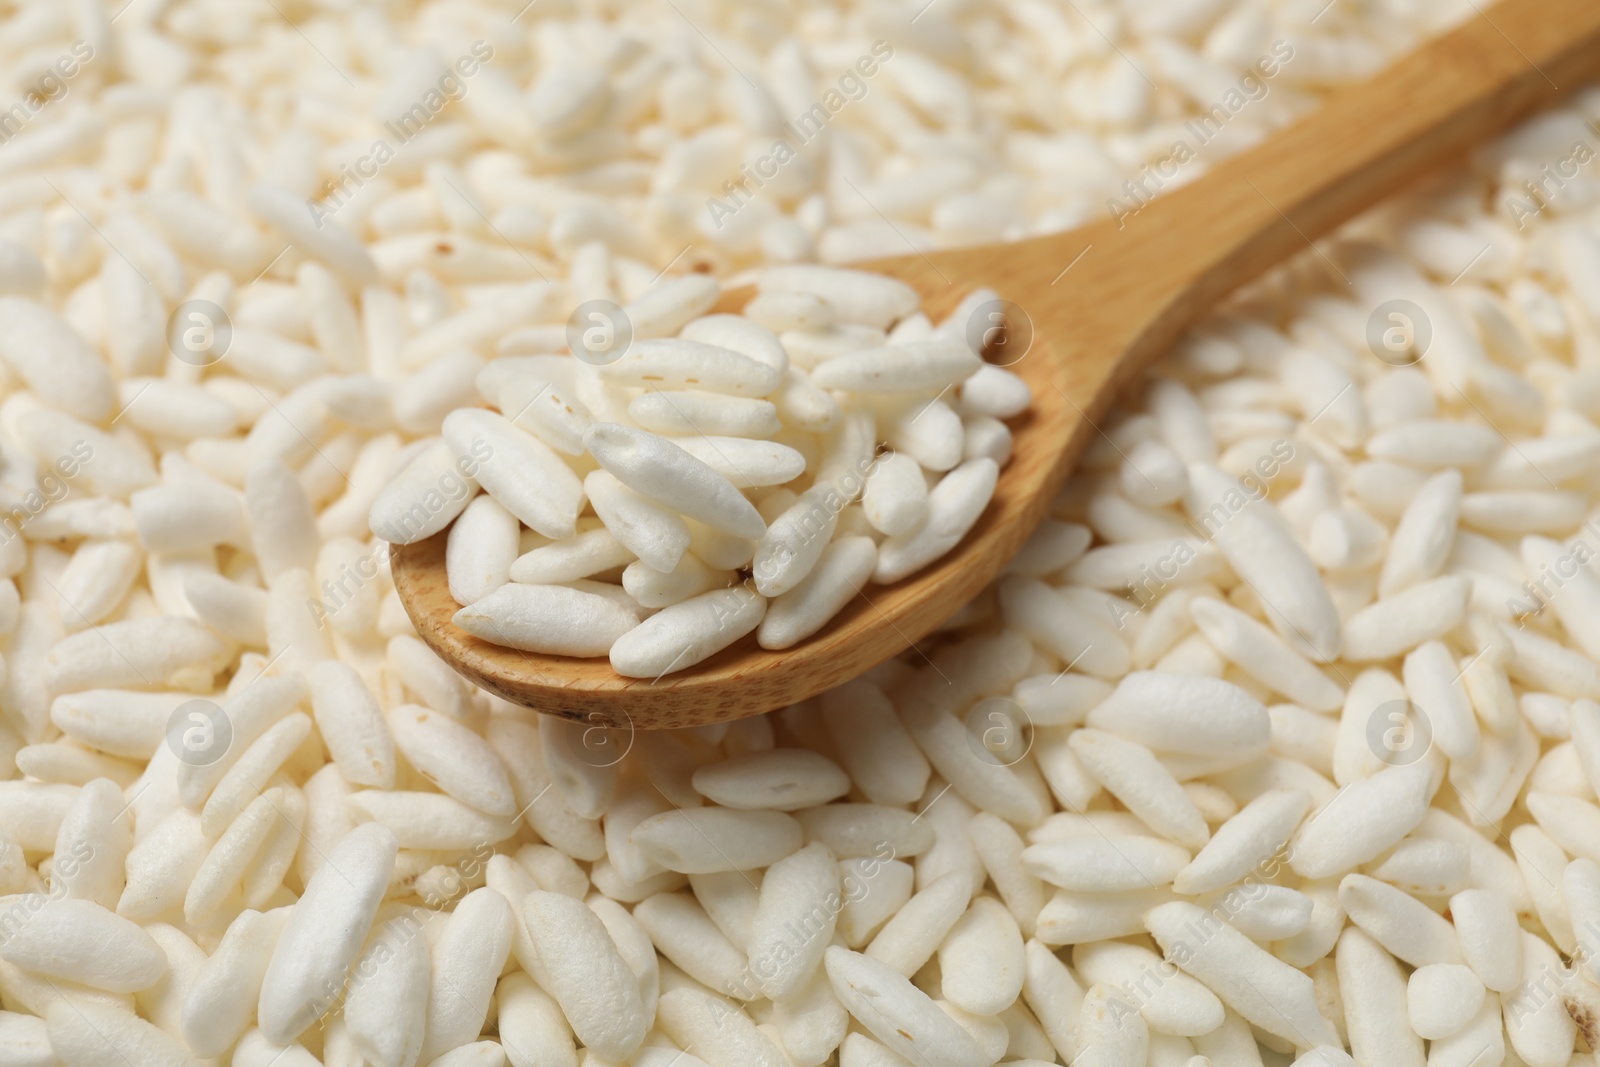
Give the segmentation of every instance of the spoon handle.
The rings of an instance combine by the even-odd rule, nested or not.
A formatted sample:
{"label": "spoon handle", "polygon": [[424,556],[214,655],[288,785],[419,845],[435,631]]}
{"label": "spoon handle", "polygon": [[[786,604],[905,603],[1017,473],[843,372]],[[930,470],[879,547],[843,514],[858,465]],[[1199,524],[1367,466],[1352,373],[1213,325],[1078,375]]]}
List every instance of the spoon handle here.
{"label": "spoon handle", "polygon": [[[1285,250],[1305,245],[1446,160],[1458,155],[1600,73],[1600,4],[1592,0],[1504,0],[1450,33],[1420,48],[1371,80],[1333,98],[1325,108],[1256,148],[1221,164],[1202,204],[1185,203],[1181,193],[1173,198],[1163,223],[1187,216],[1206,228],[1216,251],[1228,249],[1189,298],[1207,303],[1281,259]],[[1203,252],[1203,242],[1187,246]]]}
{"label": "spoon handle", "polygon": [[[1140,204],[1132,194],[1107,203],[1109,219],[1071,234],[1039,239],[1061,247],[1043,251],[1047,262],[1065,263],[1083,253],[1080,270],[1095,277],[1095,291],[1121,294],[1121,299],[1072,300],[1070,284],[1054,287],[1071,305],[1069,337],[1121,337],[1126,355],[1109,374],[1124,381],[1168,346],[1216,300],[1423,174],[1600,74],[1600,4],[1593,0],[1501,0],[1456,29],[1418,48],[1364,83],[1336,93],[1318,110],[1239,155],[1220,161],[1198,180]],[[1186,125],[1188,146],[1194,147],[1203,132],[1225,126],[1229,102],[1240,112],[1262,104],[1241,95],[1242,101],[1221,101],[1209,126]],[[1298,61],[1292,43],[1278,42],[1268,54],[1280,77]],[[1134,177],[1152,189],[1162,176],[1159,163]],[[1206,162],[1207,146],[1201,142],[1183,168]],[[1588,146],[1600,156],[1600,122]],[[1277,91],[1272,78],[1257,78],[1267,92]]]}

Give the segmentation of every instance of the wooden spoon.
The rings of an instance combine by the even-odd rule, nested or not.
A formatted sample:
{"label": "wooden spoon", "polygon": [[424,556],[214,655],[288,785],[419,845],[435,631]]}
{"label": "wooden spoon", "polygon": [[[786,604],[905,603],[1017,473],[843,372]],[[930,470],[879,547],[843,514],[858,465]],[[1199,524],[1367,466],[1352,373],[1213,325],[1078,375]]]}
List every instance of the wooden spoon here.
{"label": "wooden spoon", "polygon": [[[445,533],[391,551],[395,586],[423,640],[474,683],[518,704],[599,725],[656,729],[725,721],[777,709],[849,680],[922,639],[990,584],[1039,523],[1084,448],[1101,433],[1095,423],[1139,372],[1225,295],[1422,174],[1494,135],[1600,71],[1600,4],[1593,0],[1505,0],[1397,62],[1371,81],[1337,93],[1320,110],[1241,155],[1210,161],[1203,145],[1188,166],[1209,165],[1203,177],[1139,206],[1132,195],[1117,198],[1129,209],[1069,232],[1008,244],[916,254],[862,265],[912,284],[936,320],[976,286],[991,286],[1032,320],[1032,347],[1011,366],[1034,390],[1031,410],[1012,424],[1015,448],[987,511],[958,547],[934,565],[892,586],[870,586],[823,630],[788,651],[762,651],[751,637],[694,667],[651,681],[620,677],[605,660],[538,655],[490,644],[457,629],[445,572]],[[751,292],[728,293],[723,310],[740,308]],[[1027,329],[1013,321],[1009,338],[1022,343]],[[1156,174],[1146,187],[1188,176]]]}

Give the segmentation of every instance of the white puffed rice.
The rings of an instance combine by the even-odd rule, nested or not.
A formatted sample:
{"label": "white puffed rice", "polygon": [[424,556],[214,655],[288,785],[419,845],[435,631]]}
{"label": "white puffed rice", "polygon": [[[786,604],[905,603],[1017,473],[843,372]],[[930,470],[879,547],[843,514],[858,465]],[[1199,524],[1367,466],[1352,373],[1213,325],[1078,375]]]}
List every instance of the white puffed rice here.
{"label": "white puffed rice", "polygon": [[[1012,373],[989,365],[973,413],[962,419],[940,400],[986,367],[957,319],[927,339],[855,335],[817,351],[748,317],[706,313],[721,293],[715,277],[692,275],[657,282],[614,315],[631,339],[624,350],[597,358],[582,341],[568,358],[544,356],[479,380],[479,389],[501,414],[470,406],[423,417],[454,382],[477,375],[482,361],[445,369],[446,354],[407,380],[405,390],[438,368],[441,375],[395,395],[396,420],[407,432],[441,431],[470,502],[451,528],[447,565],[459,626],[484,640],[526,650],[609,658],[624,676],[653,678],[690,667],[755,630],[762,648],[786,649],[818,631],[871,580],[890,584],[935,561],[958,544],[986,507],[1010,450],[1010,433],[987,409],[1018,416],[1027,404],[1027,386]],[[857,271],[809,266],[766,271],[758,280],[765,302],[798,299],[845,326],[915,324],[916,298],[902,283]],[[416,503],[450,474],[437,450],[401,473],[373,504],[372,530],[392,543],[412,543],[456,517],[457,503],[435,509]],[[541,588],[609,575],[609,585],[639,616],[623,634],[592,623],[581,608],[530,609],[531,591],[493,595],[508,584]],[[690,521],[749,546],[747,575],[707,560],[681,532]],[[507,566],[504,513],[546,539]],[[840,530],[843,513],[865,491],[866,528]],[[676,617],[701,604],[696,624],[656,622],[650,612]],[[577,529],[589,509],[602,525]]]}
{"label": "white puffed rice", "polygon": [[[311,5],[101,5],[18,4],[0,20],[0,65],[12,73],[0,131],[0,1064],[646,1067],[1368,1065],[1591,1067],[1600,1016],[1600,640],[1594,618],[1600,542],[1600,239],[1594,204],[1600,95],[1581,93],[1245,293],[1192,333],[1116,413],[1005,578],[915,652],[773,715],[663,735],[541,719],[465,685],[416,638],[387,574],[387,547],[450,529],[449,574],[463,627],[508,646],[597,657],[649,678],[751,634],[765,648],[805,641],[869,580],[898,581],[953,548],[985,506],[1031,397],[1019,377],[971,352],[965,327],[989,290],[933,323],[901,283],[844,269],[846,261],[1053,231],[1106,211],[1129,220],[1169,179],[1172,144],[1211,124],[1184,179],[1473,10],[1457,0],[1366,5],[1178,3],[875,5]],[[625,311],[633,347],[609,365],[572,357],[566,323],[590,299]],[[759,294],[736,316],[714,310],[723,286],[752,282]],[[1433,343],[1422,353],[1385,342],[1426,320]]]}

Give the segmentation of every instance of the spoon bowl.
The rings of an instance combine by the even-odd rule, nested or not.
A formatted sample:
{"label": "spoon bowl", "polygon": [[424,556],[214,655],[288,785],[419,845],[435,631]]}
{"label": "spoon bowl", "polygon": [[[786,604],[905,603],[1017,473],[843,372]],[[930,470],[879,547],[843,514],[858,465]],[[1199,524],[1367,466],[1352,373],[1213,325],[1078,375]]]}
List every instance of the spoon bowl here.
{"label": "spoon bowl", "polygon": [[[1035,395],[1029,410],[1008,422],[1014,437],[1013,457],[1003,470],[991,502],[970,532],[953,551],[909,578],[887,586],[867,585],[822,631],[786,650],[769,651],[756,646],[753,636],[692,667],[655,680],[623,678],[605,660],[542,655],[499,646],[470,635],[450,621],[459,606],[451,595],[445,570],[446,531],[411,545],[393,547],[391,560],[396,586],[421,637],[469,680],[507,699],[543,711],[604,725],[659,729],[716,722],[772,710],[846,681],[923,639],[932,629],[978,595],[1025,542],[1046,512],[1083,442],[1070,440],[1090,428],[1059,389],[1071,371],[1051,337],[1036,332],[1026,355],[1006,368],[1026,378]],[[898,276],[917,287],[931,318],[948,313],[973,286],[945,285],[921,259],[910,257],[860,265],[862,269]],[[738,311],[755,292],[747,288],[726,293],[717,310]],[[921,274],[933,275],[937,288],[928,287]]]}
{"label": "spoon bowl", "polygon": [[[1244,153],[1219,161],[1201,177],[1150,199],[1166,168],[1146,171],[1142,187],[1108,203],[1104,216],[1075,230],[1008,244],[924,252],[853,266],[902,279],[917,291],[929,316],[938,321],[977,287],[990,287],[1012,306],[1005,366],[1025,379],[1034,393],[1030,409],[1009,423],[1015,444],[988,508],[960,544],[940,560],[892,586],[867,585],[824,629],[788,650],[764,651],[750,637],[692,667],[655,679],[622,678],[607,661],[536,654],[487,643],[457,628],[445,570],[446,531],[414,544],[392,546],[391,563],[396,590],[423,640],[470,681],[514,703],[603,727],[661,729],[714,723],[772,711],[842,683],[919,643],[986,588],[1041,522],[1084,448],[1100,435],[1097,422],[1128,384],[1219,299],[1383,198],[1600,73],[1600,5],[1590,0],[1503,0],[1458,29],[1423,46],[1367,82],[1335,94],[1319,110]],[[754,293],[737,289],[726,294],[718,310],[737,310]],[[1331,286],[1339,287],[1338,268],[1329,260]],[[1165,184],[1189,178],[1180,168]]]}

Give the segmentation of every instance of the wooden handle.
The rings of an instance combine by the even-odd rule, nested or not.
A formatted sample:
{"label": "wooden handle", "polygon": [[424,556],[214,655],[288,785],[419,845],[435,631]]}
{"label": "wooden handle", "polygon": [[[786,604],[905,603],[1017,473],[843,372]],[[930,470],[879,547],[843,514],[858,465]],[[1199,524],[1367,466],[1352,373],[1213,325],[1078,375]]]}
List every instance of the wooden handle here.
{"label": "wooden handle", "polygon": [[1189,298],[1207,304],[1370,206],[1388,194],[1600,74],[1600,3],[1595,0],[1505,0],[1405,57],[1373,79],[1332,97],[1325,107],[1253,149],[1221,163],[1202,182],[1149,205],[1149,228],[1198,229],[1194,237],[1176,243],[1202,257],[1187,267],[1201,281]]}
{"label": "wooden handle", "polygon": [[[1168,346],[1215,301],[1408,183],[1600,74],[1600,0],[1505,0],[1394,63],[1373,79],[1334,94],[1322,108],[1251,149],[1220,162],[1200,179],[1156,198],[1121,220],[1108,218],[1080,231],[1038,239],[1049,261],[1064,266],[1082,253],[1079,275],[1091,298],[1079,301],[1070,282],[1056,285],[1069,350],[1074,332],[1121,338],[1128,357],[1101,372],[1123,383]],[[1088,372],[1075,400],[1088,410],[1099,376]],[[1082,346],[1085,358],[1118,348],[1117,344]],[[1107,290],[1124,298],[1105,300]]]}

